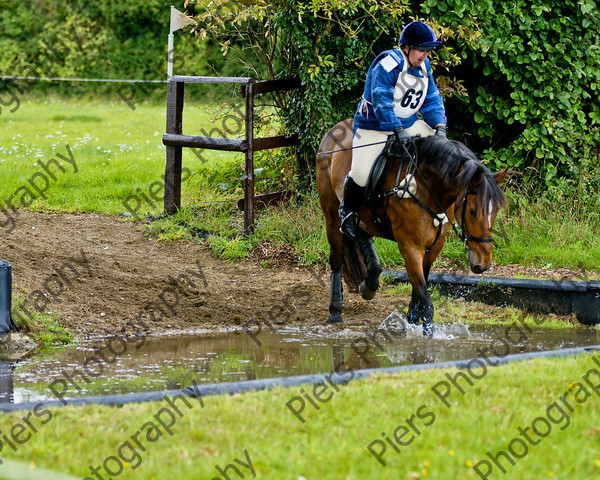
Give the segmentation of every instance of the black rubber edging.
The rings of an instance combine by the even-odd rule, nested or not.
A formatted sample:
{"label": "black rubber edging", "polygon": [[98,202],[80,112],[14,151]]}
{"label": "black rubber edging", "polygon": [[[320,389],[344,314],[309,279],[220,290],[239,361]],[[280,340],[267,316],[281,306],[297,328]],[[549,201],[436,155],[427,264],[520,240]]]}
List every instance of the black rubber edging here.
{"label": "black rubber edging", "polygon": [[[65,399],[66,405],[59,400],[51,400],[14,404],[0,404],[0,412],[11,412],[44,407],[51,407],[97,405],[119,406],[130,403],[140,403],[164,400],[165,396],[172,397],[179,395],[184,395],[194,398],[228,393],[232,394],[263,390],[278,387],[291,387],[300,385],[325,383],[326,379],[331,379],[337,384],[343,384],[353,380],[367,377],[374,374],[389,374],[407,371],[421,371],[448,368],[455,368],[462,369],[481,366],[482,360],[476,357],[470,359],[423,364],[403,365],[391,367],[364,369],[353,371],[353,375],[349,375],[350,370],[341,370],[340,373],[314,374],[286,377],[253,380],[215,384],[199,385],[178,390],[168,390],[140,393],[82,397],[69,399]],[[600,351],[600,345],[536,352],[513,354],[502,357],[487,357],[488,363],[500,365],[518,361],[540,358],[573,356],[596,351]],[[336,380],[335,377],[351,377]]]}
{"label": "black rubber edging", "polygon": [[[436,285],[442,293],[499,306],[512,305],[522,309],[538,313],[565,315],[575,314],[579,322],[586,325],[593,325],[600,324],[600,280],[582,281],[550,280],[527,279],[500,277],[431,273],[428,278],[428,284]],[[394,283],[405,283],[409,281],[408,275],[403,271],[396,271],[384,270],[381,275]]]}

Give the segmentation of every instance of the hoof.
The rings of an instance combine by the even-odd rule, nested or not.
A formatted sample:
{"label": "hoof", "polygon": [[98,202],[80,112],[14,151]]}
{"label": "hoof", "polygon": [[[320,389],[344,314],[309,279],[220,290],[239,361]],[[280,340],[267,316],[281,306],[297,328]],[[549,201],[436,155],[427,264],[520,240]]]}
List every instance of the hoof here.
{"label": "hoof", "polygon": [[343,321],[343,319],[340,313],[333,313],[335,314],[331,314],[327,321],[327,324],[342,323]]}
{"label": "hoof", "polygon": [[369,290],[373,291],[374,292],[378,290],[379,286],[379,273],[374,273],[376,274],[370,275],[364,280],[364,281]]}
{"label": "hoof", "polygon": [[359,292],[364,300],[372,300],[376,294],[376,290],[371,290],[367,284],[365,280],[363,280],[359,286]]}
{"label": "hoof", "polygon": [[418,311],[418,309],[410,307],[409,308],[407,314],[407,320],[409,324],[414,325],[419,325],[420,321]]}
{"label": "hoof", "polygon": [[424,321],[423,326],[423,336],[427,338],[433,338],[435,331],[435,326],[433,322],[429,322],[425,323]]}

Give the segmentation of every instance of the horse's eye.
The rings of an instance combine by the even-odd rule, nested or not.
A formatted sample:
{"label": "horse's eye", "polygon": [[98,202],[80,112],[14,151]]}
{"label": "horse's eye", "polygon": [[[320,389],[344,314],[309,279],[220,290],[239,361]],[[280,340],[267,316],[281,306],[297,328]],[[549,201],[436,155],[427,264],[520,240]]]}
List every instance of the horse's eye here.
{"label": "horse's eye", "polygon": [[474,209],[470,209],[469,212],[472,217],[476,217],[476,211]]}

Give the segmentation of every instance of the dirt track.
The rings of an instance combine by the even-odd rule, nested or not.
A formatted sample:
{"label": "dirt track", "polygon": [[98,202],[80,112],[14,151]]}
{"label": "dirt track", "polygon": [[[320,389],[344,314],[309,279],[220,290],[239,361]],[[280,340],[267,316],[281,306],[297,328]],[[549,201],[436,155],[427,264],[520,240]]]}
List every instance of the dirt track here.
{"label": "dirt track", "polygon": [[[0,257],[13,265],[13,292],[26,298],[30,311],[56,311],[61,313],[61,324],[83,337],[121,333],[172,333],[191,330],[238,328],[248,322],[259,322],[266,328],[265,320],[298,325],[324,323],[328,315],[329,275],[325,270],[313,271],[295,265],[291,255],[280,252],[260,252],[250,259],[236,263],[225,263],[215,258],[205,244],[192,242],[158,242],[142,233],[142,225],[118,218],[96,215],[47,214],[20,212],[14,230],[8,234],[5,228],[0,240]],[[347,323],[380,322],[392,311],[407,307],[408,298],[386,295],[389,287],[384,285],[373,301],[365,302],[356,294],[344,294],[344,317]],[[513,275],[517,273],[535,276],[548,276],[548,271],[513,267],[493,268],[489,275]],[[552,272],[556,278],[577,278],[577,272],[561,270]],[[259,265],[266,255],[271,257],[270,267],[263,268]]]}
{"label": "dirt track", "polygon": [[[118,218],[95,215],[48,214],[20,212],[14,230],[0,238],[0,257],[13,265],[13,292],[26,298],[31,311],[61,311],[61,324],[82,336],[88,336],[146,331],[151,333],[230,328],[255,320],[300,324],[324,322],[328,314],[329,277],[327,272],[297,267],[290,260],[272,262],[275,267],[261,268],[260,261],[251,259],[236,263],[227,263],[216,259],[205,244],[190,242],[158,242],[142,233],[142,225]],[[345,316],[349,322],[382,321],[400,299],[379,294],[372,302],[365,302],[357,295],[345,295]]]}

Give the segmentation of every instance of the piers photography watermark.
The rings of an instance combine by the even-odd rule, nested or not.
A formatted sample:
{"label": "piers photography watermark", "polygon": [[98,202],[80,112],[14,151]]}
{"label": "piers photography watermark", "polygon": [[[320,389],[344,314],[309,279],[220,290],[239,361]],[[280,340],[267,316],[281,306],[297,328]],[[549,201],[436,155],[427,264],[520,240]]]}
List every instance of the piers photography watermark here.
{"label": "piers photography watermark", "polygon": [[[576,413],[577,406],[585,404],[594,393],[600,399],[600,370],[591,367],[586,373],[581,376],[580,381],[576,381],[569,384],[565,392],[543,410],[543,414],[535,418],[525,427],[521,426],[517,427],[518,435],[508,441],[506,449],[495,452],[487,451],[486,458],[479,461],[473,466],[473,470],[484,480],[488,479],[493,472],[500,472],[504,475],[520,460],[526,457],[533,448],[538,445],[546,438],[552,434],[554,427],[558,427],[560,431],[566,430],[571,424],[571,415]],[[590,358],[600,368],[600,357],[595,355]]]}
{"label": "piers photography watermark", "polygon": [[[485,379],[491,367],[499,366],[500,361],[516,351],[520,351],[522,345],[529,343],[533,330],[521,317],[518,322],[513,323],[505,328],[503,337],[494,339],[488,346],[476,348],[478,357],[469,360],[461,369],[454,373],[445,372],[443,379],[438,381],[429,389],[433,395],[435,401],[441,403],[445,409],[451,408],[456,399],[467,394]],[[391,436],[382,431],[382,439],[373,439],[366,447],[367,451],[383,466],[388,465],[383,457],[388,451],[388,444],[397,455],[404,451],[421,434],[424,429],[432,426],[436,420],[436,409],[424,403],[400,425],[395,427]],[[542,324],[545,320],[541,318],[534,317],[537,324]],[[419,420],[422,425],[415,425]]]}
{"label": "piers photography watermark", "polygon": [[[170,78],[168,74],[168,63],[173,63],[173,70],[182,71],[185,65],[185,56],[174,55],[174,50],[167,51],[167,59],[162,59],[156,63],[152,71],[144,73],[141,81],[124,85],[117,89],[117,95],[132,111],[136,110],[135,100],[138,94],[143,98],[148,96],[150,92],[145,84],[154,81],[158,81]],[[183,39],[192,46],[197,54],[200,50],[198,46],[193,40],[190,35],[181,35]],[[134,81],[136,77],[132,76],[130,80]]]}
{"label": "piers photography watermark", "polygon": [[90,262],[84,250],[81,248],[80,253],[81,258],[71,257],[60,266],[52,265],[53,271],[46,276],[43,281],[41,286],[34,290],[26,297],[18,308],[13,309],[12,314],[14,319],[18,321],[19,328],[29,331],[29,323],[34,321],[31,306],[39,313],[44,312],[52,302],[60,303],[62,300],[60,296],[64,294],[68,288],[73,289],[75,282],[81,282],[85,274],[88,278],[92,278],[93,274]]}
{"label": "piers photography watermark", "polygon": [[[84,54],[87,41],[95,37],[101,29],[100,24],[84,22],[80,25],[72,24],[69,29],[65,28],[52,38],[41,40],[43,46],[37,54],[35,64],[20,65],[17,59],[9,69],[14,77],[29,77],[24,82],[28,87],[39,81],[40,78],[52,78],[56,77],[55,70],[58,65],[64,65],[66,57],[73,51],[79,54]],[[14,105],[8,112],[14,113],[20,108],[21,100],[19,96],[24,94],[24,90],[15,84],[8,83],[3,90],[11,96],[5,101],[0,93],[0,105],[7,107]],[[2,113],[2,108],[0,108],[0,116]]]}
{"label": "piers photography watermark", "polygon": [[[63,405],[68,405],[70,401],[67,395],[71,387],[81,392],[83,383],[91,383],[93,379],[102,375],[106,366],[114,364],[120,356],[125,356],[131,343],[136,343],[135,348],[141,348],[146,341],[145,334],[140,338],[129,338],[116,335],[108,338],[103,348],[95,348],[92,355],[88,356],[81,367],[76,367],[68,371],[64,368],[60,377],[52,381],[48,386],[49,393]],[[46,406],[46,401],[40,401],[24,416],[16,422],[0,436],[0,455],[9,448],[13,451],[17,452],[47,425],[53,420],[54,416],[53,410]]]}
{"label": "piers photography watermark", "polygon": [[[254,479],[256,476],[256,472],[247,449],[244,449],[243,454],[244,452],[245,461],[237,458],[234,459],[232,463],[228,464],[224,467],[215,464],[215,469],[219,475],[211,478],[210,480],[232,480],[236,478],[242,479],[246,478],[247,473],[251,474]],[[249,472],[242,471],[241,467],[249,471]],[[237,477],[232,474],[236,473]]]}
{"label": "piers photography watermark", "polygon": [[[157,296],[156,300],[144,305],[137,316],[122,327],[125,331],[129,326],[137,335],[112,335],[107,338],[103,346],[94,348],[81,365],[63,369],[60,376],[52,380],[47,388],[53,398],[64,406],[69,405],[74,394],[86,394],[85,387],[104,374],[105,369],[126,355],[132,346],[139,351],[146,343],[149,328],[143,317],[148,316],[148,321],[157,321],[176,314],[181,295],[187,295],[192,291],[199,291],[201,284],[207,289],[208,283],[200,262],[196,260],[196,270],[189,268],[179,275],[172,274],[167,277],[169,284]],[[24,316],[33,317],[29,310],[29,302],[33,303],[38,311],[44,311],[51,300],[60,301],[57,296],[68,287],[74,288],[74,280],[81,281],[80,277],[83,272],[82,264],[91,278],[93,272],[88,258],[82,250],[82,261],[72,259],[59,267],[53,266],[54,272],[48,275],[43,282],[43,287],[31,293],[20,308],[13,311],[13,315],[20,320],[20,325],[27,325]],[[0,433],[0,454],[8,449],[17,452],[54,419],[54,412],[42,400],[31,408],[29,412],[9,428]],[[109,456],[102,464],[106,472],[111,472],[114,477],[122,472],[123,462],[132,463],[124,457],[129,446],[124,443],[118,450],[118,456]],[[162,407],[154,418],[166,433],[171,433],[170,428],[174,425],[175,417],[170,409]],[[157,440],[162,434],[158,426],[153,436],[148,428],[146,439],[151,442]],[[188,404],[184,397],[178,396],[172,400],[165,397],[164,400],[175,409],[174,401],[180,397]],[[194,382],[194,393],[199,391]],[[89,468],[94,475],[93,466]],[[96,467],[95,473],[99,471],[100,467]],[[176,411],[181,418],[181,411]],[[136,453],[129,449],[129,454]]]}
{"label": "piers photography watermark", "polygon": [[[126,210],[126,216],[132,217],[136,220],[141,220],[140,209],[145,208],[150,208],[155,209],[159,208],[159,203],[164,200],[164,193],[166,180],[164,173],[160,178],[149,185],[146,191],[138,187],[134,192],[122,198],[122,203]],[[199,133],[203,136],[209,138],[227,138],[228,135],[237,136],[243,132],[245,124],[244,119],[245,116],[237,104],[228,109],[227,114],[218,117],[221,123],[220,127],[215,125],[208,131],[203,128],[199,128]],[[192,147],[186,147],[199,159],[202,164],[207,164],[210,160],[205,157],[204,149]],[[194,175],[187,167],[181,167],[181,184],[183,185],[189,181]],[[255,115],[260,115],[266,108],[266,106],[259,106],[255,108]]]}
{"label": "piers photography watermark", "polygon": [[143,461],[142,453],[146,452],[150,445],[159,441],[161,437],[167,434],[172,438],[174,434],[174,428],[178,420],[182,419],[186,413],[195,407],[189,398],[197,400],[201,408],[204,408],[204,403],[197,390],[197,384],[193,382],[195,393],[187,398],[182,394],[173,396],[165,395],[161,406],[150,420],[146,420],[137,430],[116,448],[116,455],[108,455],[97,465],[88,467],[92,476],[82,480],[105,480],[104,473],[112,479],[122,474],[126,465],[130,466],[132,470],[138,469]]}

